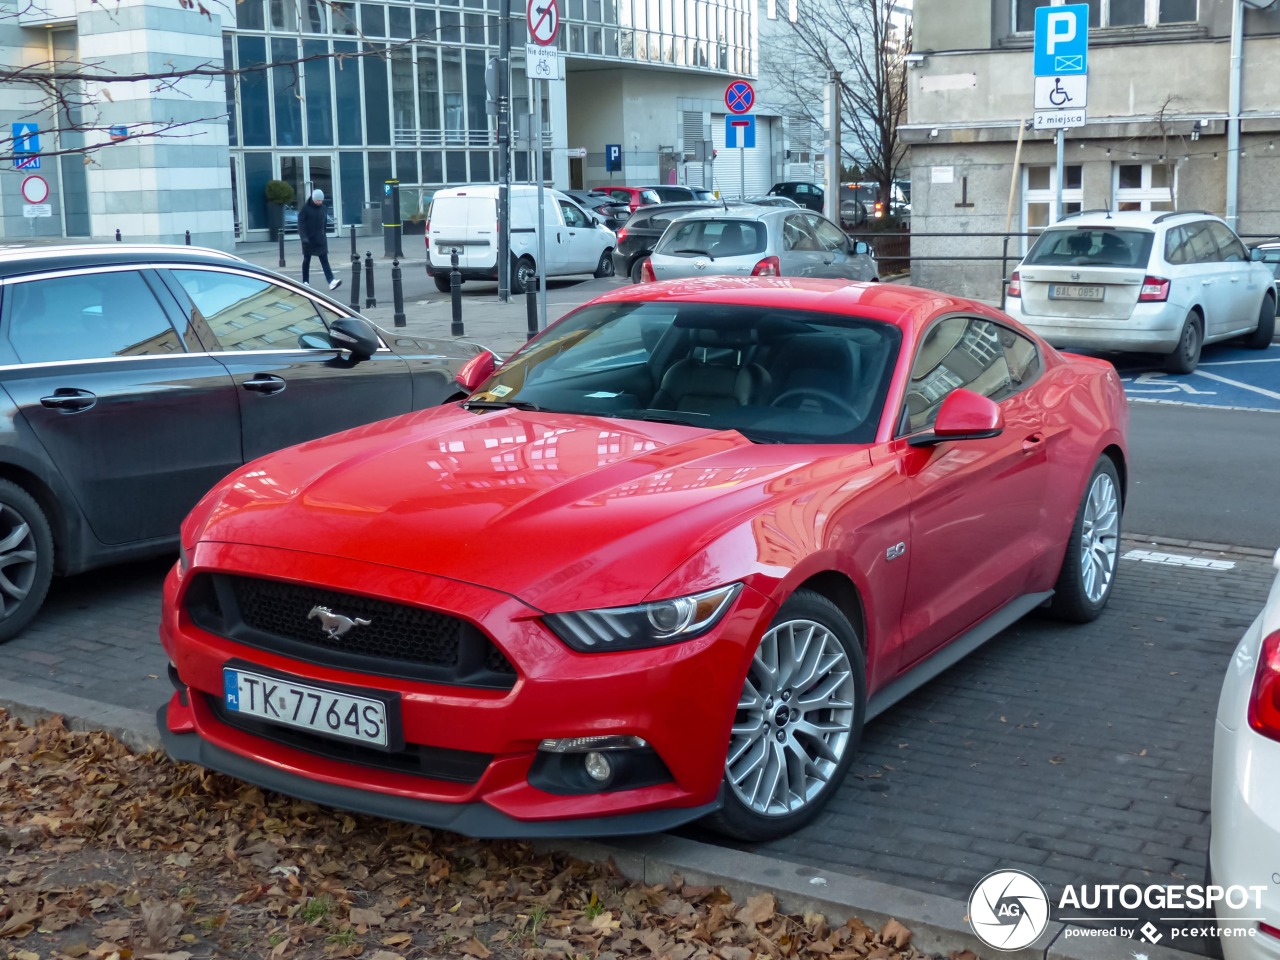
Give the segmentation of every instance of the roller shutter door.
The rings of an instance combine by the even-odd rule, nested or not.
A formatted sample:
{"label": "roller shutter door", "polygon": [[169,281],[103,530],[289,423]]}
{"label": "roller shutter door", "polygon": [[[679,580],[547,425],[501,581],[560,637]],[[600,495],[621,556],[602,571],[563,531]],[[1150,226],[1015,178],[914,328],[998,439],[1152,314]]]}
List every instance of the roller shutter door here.
{"label": "roller shutter door", "polygon": [[765,194],[772,185],[770,149],[771,139],[770,127],[771,119],[756,117],[756,147],[744,150],[725,148],[725,114],[713,114],[711,126],[717,156],[714,165],[714,187],[723,197],[754,196]]}

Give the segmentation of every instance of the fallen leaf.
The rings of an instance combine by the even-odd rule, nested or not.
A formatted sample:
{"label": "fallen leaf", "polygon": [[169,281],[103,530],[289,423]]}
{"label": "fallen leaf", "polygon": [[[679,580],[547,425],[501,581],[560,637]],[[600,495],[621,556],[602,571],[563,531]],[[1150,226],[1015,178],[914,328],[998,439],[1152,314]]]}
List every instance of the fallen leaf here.
{"label": "fallen leaf", "polygon": [[748,898],[746,905],[739,909],[735,918],[742,922],[758,926],[772,918],[776,911],[776,900],[772,894],[767,892]]}
{"label": "fallen leaf", "polygon": [[910,942],[912,936],[911,931],[894,918],[891,918],[880,931],[880,938],[887,944],[891,944],[896,948],[900,950]]}
{"label": "fallen leaf", "polygon": [[481,941],[474,937],[461,944],[461,949],[466,953],[470,955],[484,960],[493,954]]}

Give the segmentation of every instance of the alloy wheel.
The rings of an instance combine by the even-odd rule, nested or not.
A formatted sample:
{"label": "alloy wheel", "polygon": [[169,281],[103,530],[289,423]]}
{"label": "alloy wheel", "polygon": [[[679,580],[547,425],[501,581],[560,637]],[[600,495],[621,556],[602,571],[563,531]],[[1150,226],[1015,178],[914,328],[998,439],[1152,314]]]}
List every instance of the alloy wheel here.
{"label": "alloy wheel", "polygon": [[35,537],[27,520],[18,511],[8,504],[0,504],[0,619],[10,616],[28,596],[37,574],[37,554]]}
{"label": "alloy wheel", "polygon": [[791,815],[813,801],[832,779],[850,743],[857,689],[849,658],[837,636],[819,622],[797,618],[775,626],[763,638],[751,664],[735,714],[726,761],[726,779],[737,798],[755,814],[776,817]]}
{"label": "alloy wheel", "polygon": [[1111,476],[1106,473],[1099,473],[1095,477],[1085,504],[1081,530],[1080,555],[1082,578],[1085,593],[1090,602],[1097,603],[1106,593],[1114,576],[1119,543],[1119,503],[1116,488]]}

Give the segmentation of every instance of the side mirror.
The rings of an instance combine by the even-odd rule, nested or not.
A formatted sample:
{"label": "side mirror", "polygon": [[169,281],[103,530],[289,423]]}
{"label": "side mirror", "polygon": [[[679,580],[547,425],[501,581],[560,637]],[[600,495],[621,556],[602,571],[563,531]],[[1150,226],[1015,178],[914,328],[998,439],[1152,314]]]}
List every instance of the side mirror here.
{"label": "side mirror", "polygon": [[491,351],[485,350],[468,361],[463,365],[455,376],[455,382],[469,394],[474,393],[493,373],[496,368],[496,357]]}
{"label": "side mirror", "polygon": [[953,391],[944,399],[934,423],[932,432],[911,437],[908,442],[913,447],[933,446],[941,442],[990,438],[999,435],[1004,429],[1003,415],[998,405],[990,399],[972,391],[960,388]]}
{"label": "side mirror", "polygon": [[865,241],[860,240],[853,243],[853,250],[855,254],[871,255],[872,252],[869,244]]}
{"label": "side mirror", "polygon": [[1264,260],[1264,251],[1259,248],[1251,248],[1249,252],[1250,258],[1251,261],[1260,262]]}
{"label": "side mirror", "polygon": [[332,346],[350,352],[354,358],[360,360],[367,359],[375,353],[381,344],[380,340],[373,326],[363,319],[356,317],[341,317],[331,324],[329,330],[329,339]]}

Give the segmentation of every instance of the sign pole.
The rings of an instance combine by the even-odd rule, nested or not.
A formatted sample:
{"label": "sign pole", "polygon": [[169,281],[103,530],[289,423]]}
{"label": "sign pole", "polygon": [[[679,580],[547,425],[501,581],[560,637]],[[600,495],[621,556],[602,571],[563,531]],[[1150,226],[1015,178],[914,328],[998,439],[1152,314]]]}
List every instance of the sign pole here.
{"label": "sign pole", "polygon": [[1062,220],[1063,210],[1063,199],[1062,201],[1064,170],[1064,151],[1065,129],[1059,126],[1056,135],[1056,207],[1055,222]]}
{"label": "sign pole", "polygon": [[534,133],[535,165],[537,184],[538,222],[538,235],[537,239],[538,259],[537,280],[539,319],[539,331],[547,328],[547,309],[545,279],[546,247],[546,229],[544,203],[545,198],[543,160],[542,103],[542,81],[534,79],[533,83],[534,101],[534,114],[532,126]]}
{"label": "sign pole", "polygon": [[497,108],[496,135],[498,150],[499,193],[498,200],[498,281],[500,302],[507,303],[510,299],[510,72],[511,44],[511,0],[501,0],[499,24],[499,54],[497,68]]}

